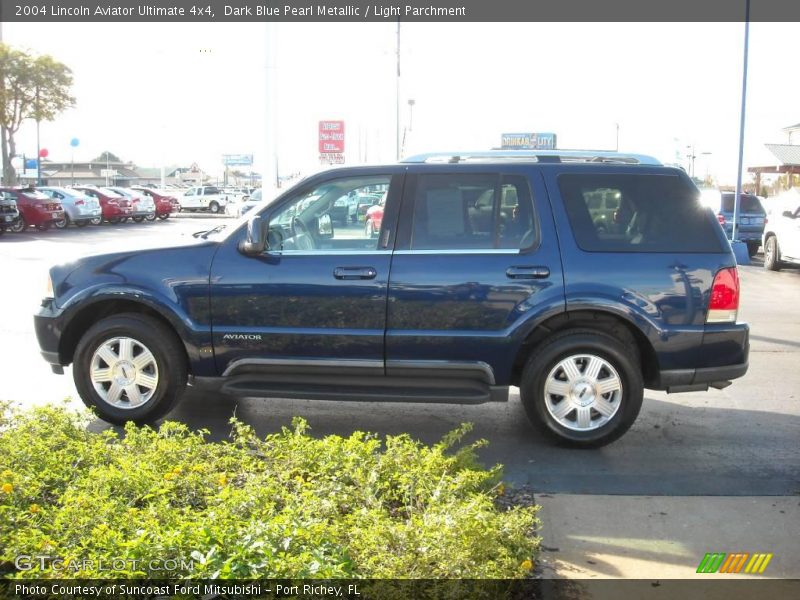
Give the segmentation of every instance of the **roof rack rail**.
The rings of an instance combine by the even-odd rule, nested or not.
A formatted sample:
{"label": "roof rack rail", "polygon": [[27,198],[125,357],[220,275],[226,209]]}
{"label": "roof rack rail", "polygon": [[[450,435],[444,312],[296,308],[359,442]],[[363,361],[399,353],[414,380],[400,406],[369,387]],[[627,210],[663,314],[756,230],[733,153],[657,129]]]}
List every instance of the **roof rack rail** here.
{"label": "roof rack rail", "polygon": [[634,164],[656,166],[662,166],[661,162],[652,156],[608,151],[576,150],[485,150],[472,152],[440,152],[420,154],[402,159],[400,163],[449,163],[482,162],[497,160],[504,161],[508,160],[533,161],[544,163],[585,162],[620,164]]}

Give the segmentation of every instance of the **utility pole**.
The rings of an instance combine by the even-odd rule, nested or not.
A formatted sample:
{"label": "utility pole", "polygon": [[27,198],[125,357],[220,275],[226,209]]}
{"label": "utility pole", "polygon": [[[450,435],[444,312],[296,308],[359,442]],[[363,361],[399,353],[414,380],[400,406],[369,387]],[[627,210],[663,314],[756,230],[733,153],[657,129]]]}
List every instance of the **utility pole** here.
{"label": "utility pole", "polygon": [[743,148],[744,144],[746,101],[748,62],[749,40],[749,26],[750,0],[746,0],[745,27],[744,42],[743,67],[740,124],[740,134],[736,189],[735,194],[731,241],[737,241],[737,221],[740,210],[740,198],[742,190]]}
{"label": "utility pole", "polygon": [[36,163],[37,165],[36,182],[37,187],[41,185],[41,161],[40,138],[40,126],[39,103],[39,86],[37,82],[36,87],[36,136],[37,152]]}
{"label": "utility pole", "polygon": [[399,163],[401,156],[400,119],[400,77],[401,73],[400,68],[400,53],[401,49],[400,44],[400,21],[398,18],[396,34],[396,159]]}

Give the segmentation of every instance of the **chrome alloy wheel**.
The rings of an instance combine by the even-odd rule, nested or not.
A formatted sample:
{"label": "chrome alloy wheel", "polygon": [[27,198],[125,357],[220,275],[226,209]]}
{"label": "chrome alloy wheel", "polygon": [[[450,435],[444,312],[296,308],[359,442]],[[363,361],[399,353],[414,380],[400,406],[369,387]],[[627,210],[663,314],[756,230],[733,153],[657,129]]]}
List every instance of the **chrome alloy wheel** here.
{"label": "chrome alloy wheel", "polygon": [[159,379],[157,363],[154,355],[144,344],[132,338],[126,337],[115,337],[104,342],[97,348],[92,356],[89,373],[94,389],[103,401],[117,408],[124,409],[134,409],[148,402],[156,391]]}
{"label": "chrome alloy wheel", "polygon": [[623,394],[622,381],[618,373],[610,363],[600,357],[589,354],[582,354],[568,357],[559,362],[550,372],[545,382],[544,389],[545,402],[548,413],[562,426],[573,431],[592,431],[606,424],[619,410]]}

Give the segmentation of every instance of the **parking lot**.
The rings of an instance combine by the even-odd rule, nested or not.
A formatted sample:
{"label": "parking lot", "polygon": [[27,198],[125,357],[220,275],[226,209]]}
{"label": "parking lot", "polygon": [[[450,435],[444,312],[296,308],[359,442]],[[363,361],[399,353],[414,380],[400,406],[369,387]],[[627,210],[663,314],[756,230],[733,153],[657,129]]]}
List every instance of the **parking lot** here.
{"label": "parking lot", "polygon": [[[800,494],[800,397],[796,376],[800,354],[800,319],[795,301],[800,285],[800,269],[766,272],[757,262],[752,265],[740,268],[744,303],[739,317],[751,323],[750,369],[747,376],[723,391],[671,395],[647,390],[641,415],[630,432],[614,444],[598,450],[582,451],[554,447],[532,433],[515,389],[509,403],[474,406],[246,399],[234,399],[191,390],[169,418],[210,429],[214,438],[224,438],[229,430],[228,420],[234,413],[262,434],[278,430],[296,415],[307,417],[315,434],[347,434],[358,429],[385,434],[409,432],[425,442],[433,442],[463,421],[475,423],[475,435],[491,442],[481,455],[486,464],[503,463],[507,480],[529,486],[538,493],[766,496]],[[77,397],[68,368],[64,376],[54,375],[39,355],[31,318],[45,289],[45,274],[49,264],[83,255],[146,246],[168,241],[232,220],[204,215],[204,219],[181,216],[164,222],[112,225],[69,230],[4,235],[0,239],[3,291],[0,303],[0,397],[28,405]],[[99,421],[91,427],[101,429],[108,426]]]}

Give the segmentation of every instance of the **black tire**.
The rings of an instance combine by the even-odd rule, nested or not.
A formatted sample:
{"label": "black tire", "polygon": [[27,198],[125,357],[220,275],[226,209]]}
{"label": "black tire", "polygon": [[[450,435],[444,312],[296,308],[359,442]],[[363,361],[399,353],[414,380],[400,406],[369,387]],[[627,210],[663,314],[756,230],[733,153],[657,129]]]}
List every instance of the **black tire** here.
{"label": "black tire", "polygon": [[[527,415],[535,429],[562,445],[583,448],[596,448],[610,443],[622,436],[633,424],[640,410],[643,398],[643,381],[640,363],[632,338],[623,342],[609,334],[591,329],[575,329],[556,334],[544,342],[531,354],[523,371],[520,387],[521,400]],[[609,364],[619,376],[621,386],[616,411],[609,420],[593,429],[581,431],[571,429],[559,423],[547,408],[545,385],[551,373],[561,361],[569,357],[584,354],[598,357]],[[565,415],[575,414],[577,424],[577,413],[570,412]]]}
{"label": "black tire", "polygon": [[764,267],[768,270],[775,271],[779,271],[781,267],[781,257],[780,248],[778,244],[776,236],[771,235],[766,239],[764,251]]}
{"label": "black tire", "polygon": [[158,219],[163,220],[165,220],[169,218],[170,214],[168,213],[163,213],[158,215]]}
{"label": "black tire", "polygon": [[209,212],[213,213],[214,214],[218,214],[220,211],[220,205],[215,201],[211,201],[208,207]]}
{"label": "black tire", "polygon": [[65,212],[63,220],[56,221],[52,224],[58,229],[65,229],[69,226],[70,222],[70,218],[69,217]]}
{"label": "black tire", "polygon": [[112,217],[114,218],[110,218],[106,221],[111,224],[117,224],[121,221],[119,217]]}
{"label": "black tire", "polygon": [[[99,417],[108,422],[119,425],[131,420],[139,424],[152,423],[170,411],[182,394],[186,386],[188,368],[184,348],[174,332],[154,318],[136,313],[125,313],[100,320],[87,330],[79,342],[75,352],[73,368],[73,378],[77,389],[84,403],[95,410]],[[158,370],[158,382],[152,397],[140,406],[130,409],[116,407],[104,400],[94,388],[89,375],[93,354],[103,343],[115,337],[130,337],[145,345],[154,356]]]}
{"label": "black tire", "polygon": [[123,217],[119,219],[120,224],[121,223],[126,223],[129,219],[129,217]]}
{"label": "black tire", "polygon": [[748,241],[747,244],[748,254],[751,258],[755,256],[757,253],[761,245],[760,242],[752,242]]}
{"label": "black tire", "polygon": [[144,221],[145,217],[146,216],[134,216],[136,217],[132,217],[132,220],[137,223],[140,223]]}
{"label": "black tire", "polygon": [[155,213],[151,213],[147,215],[146,214],[145,218],[147,221],[152,222],[156,220],[156,215]]}
{"label": "black tire", "polygon": [[19,218],[9,229],[9,230],[15,233],[19,233],[23,232],[27,229],[28,225],[23,216],[21,214]]}
{"label": "black tire", "polygon": [[102,225],[103,221],[103,218],[101,217],[96,217],[92,219],[91,219],[90,223],[93,225],[97,226]]}

